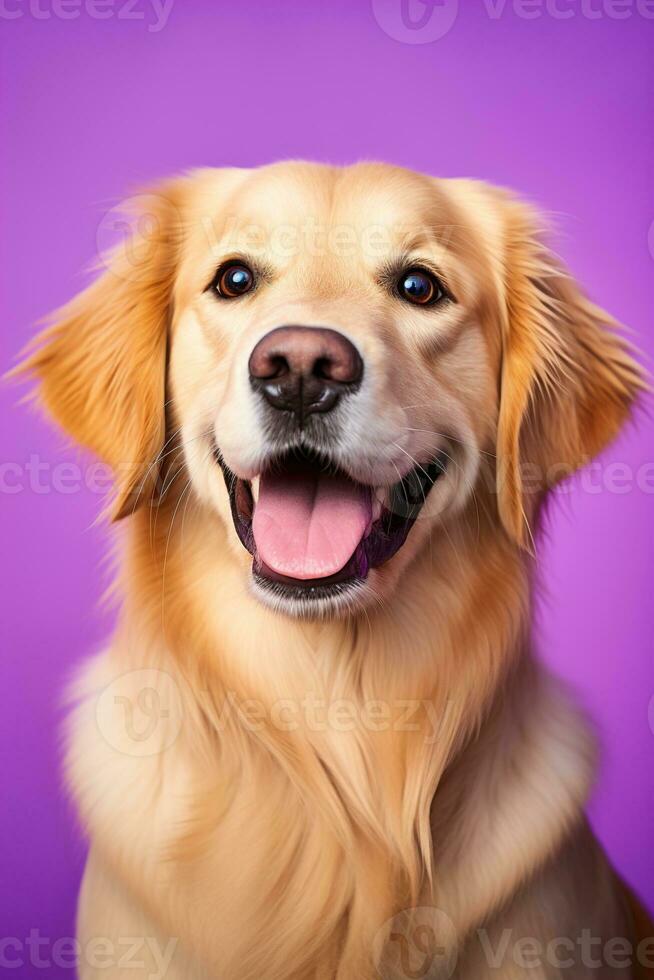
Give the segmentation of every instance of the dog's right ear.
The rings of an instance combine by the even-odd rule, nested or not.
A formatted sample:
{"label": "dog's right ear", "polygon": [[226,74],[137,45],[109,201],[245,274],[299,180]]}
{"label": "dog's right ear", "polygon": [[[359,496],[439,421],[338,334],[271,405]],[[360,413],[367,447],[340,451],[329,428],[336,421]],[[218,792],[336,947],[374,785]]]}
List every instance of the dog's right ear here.
{"label": "dog's right ear", "polygon": [[30,344],[26,358],[11,374],[33,376],[38,382],[37,397],[54,419],[75,441],[112,466],[116,491],[111,510],[113,520],[125,516],[153,494],[157,478],[156,460],[165,440],[165,397],[167,342],[172,302],[172,291],[181,237],[181,180],[130,199],[129,235],[108,257],[106,270],[95,282],[51,318],[51,324]]}
{"label": "dog's right ear", "polygon": [[[549,488],[599,454],[618,434],[638,397],[648,390],[647,381],[628,344],[610,316],[591,302],[542,239],[539,218],[530,207],[502,192],[497,192],[502,204],[505,233],[504,279],[505,309],[497,447],[499,512],[505,528],[514,541],[531,550],[532,526]],[[530,472],[529,487],[523,478]]]}

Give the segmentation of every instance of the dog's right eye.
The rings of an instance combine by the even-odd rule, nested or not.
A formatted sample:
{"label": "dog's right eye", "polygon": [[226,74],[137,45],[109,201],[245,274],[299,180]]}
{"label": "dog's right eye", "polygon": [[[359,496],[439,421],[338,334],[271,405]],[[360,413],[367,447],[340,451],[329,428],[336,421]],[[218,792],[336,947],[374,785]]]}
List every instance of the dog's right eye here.
{"label": "dog's right eye", "polygon": [[239,262],[231,262],[219,269],[212,284],[212,288],[220,297],[228,299],[236,298],[248,292],[253,288],[255,280],[253,272],[245,265]]}
{"label": "dog's right eye", "polygon": [[436,304],[446,296],[446,292],[440,281],[432,274],[420,268],[413,268],[404,273],[400,278],[397,287],[398,294],[403,299],[415,305],[428,306]]}

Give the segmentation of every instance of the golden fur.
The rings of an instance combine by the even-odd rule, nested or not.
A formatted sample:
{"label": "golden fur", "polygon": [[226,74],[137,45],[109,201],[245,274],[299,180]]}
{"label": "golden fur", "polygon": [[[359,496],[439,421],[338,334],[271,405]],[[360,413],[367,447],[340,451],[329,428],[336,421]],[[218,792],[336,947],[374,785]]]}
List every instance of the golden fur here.
{"label": "golden fur", "polygon": [[[493,943],[506,927],[518,937],[578,937],[585,927],[604,937],[634,937],[619,885],[581,816],[593,775],[593,743],[575,707],[531,655],[529,633],[534,540],[548,487],[601,450],[621,428],[643,383],[637,366],[608,316],[588,301],[543,242],[538,216],[511,195],[472,181],[440,181],[379,164],[339,169],[291,162],[255,171],[199,171],[163,185],[138,201],[149,221],[96,282],[57,316],[26,361],[47,409],[78,442],[111,464],[117,474],[113,516],[125,519],[118,587],[123,602],[120,623],[109,649],[86,667],[77,681],[67,771],[92,846],[80,904],[79,938],[137,936],[178,939],[166,976],[174,978],[314,980],[447,975],[456,954],[460,978],[525,976],[512,957],[491,968],[478,929]],[[402,449],[412,459],[447,425],[460,436],[458,466],[389,564],[373,570],[361,606],[321,619],[294,619],[262,605],[247,587],[250,559],[234,535],[224,486],[205,439],[213,421],[223,455],[248,476],[256,475],[255,432],[237,376],[244,354],[270,325],[296,322],[335,325],[358,339],[378,385],[366,439],[376,456],[366,463],[387,484],[386,456],[403,465],[386,432],[407,433]],[[383,296],[371,270],[390,255],[418,250],[444,270],[460,301],[436,322]],[[224,255],[244,250],[246,237],[279,272],[264,291],[220,314],[203,290]],[[408,972],[400,946],[419,964],[422,948],[410,923],[398,939],[396,915],[409,907],[437,907],[445,916],[430,972]],[[122,709],[139,704],[144,685],[164,703],[148,752],[136,751]],[[530,976],[629,977],[632,970],[576,964],[566,973],[546,964]],[[157,975],[154,959],[141,970],[81,968],[83,978]],[[306,248],[307,221],[324,236],[320,248]],[[302,235],[299,248],[283,244],[280,226]],[[329,714],[319,725],[307,700]]]}

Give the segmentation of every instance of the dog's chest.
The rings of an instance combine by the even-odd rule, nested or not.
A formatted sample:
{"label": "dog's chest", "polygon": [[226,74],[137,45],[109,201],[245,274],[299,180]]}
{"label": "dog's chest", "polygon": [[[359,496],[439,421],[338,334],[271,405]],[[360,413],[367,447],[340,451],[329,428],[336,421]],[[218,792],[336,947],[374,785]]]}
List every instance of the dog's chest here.
{"label": "dog's chest", "polygon": [[[288,962],[298,963],[297,977],[317,977],[326,964],[333,964],[331,975],[335,977],[346,945],[346,931],[354,916],[361,939],[348,955],[361,962],[369,955],[377,930],[392,910],[391,868],[384,852],[360,835],[344,816],[347,811],[311,806],[279,764],[264,756],[244,757],[241,768],[212,766],[191,748],[182,729],[175,738],[162,737],[161,752],[145,752],[145,739],[129,747],[140,724],[134,715],[127,719],[129,738],[117,726],[125,726],[123,694],[117,689],[111,698],[115,711],[110,724],[90,701],[78,711],[69,759],[77,798],[95,846],[121,881],[127,884],[165,933],[175,936],[204,963],[219,966],[221,977],[288,977]],[[285,936],[283,961],[273,962],[280,935]],[[161,724],[175,724],[170,713]]]}

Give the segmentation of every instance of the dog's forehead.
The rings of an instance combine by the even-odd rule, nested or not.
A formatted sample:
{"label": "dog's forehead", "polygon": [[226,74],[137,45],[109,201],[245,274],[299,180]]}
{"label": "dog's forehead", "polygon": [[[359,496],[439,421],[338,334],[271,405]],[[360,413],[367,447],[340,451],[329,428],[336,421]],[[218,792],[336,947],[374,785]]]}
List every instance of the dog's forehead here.
{"label": "dog's forehead", "polygon": [[390,244],[401,245],[411,236],[450,237],[462,222],[444,181],[438,181],[408,170],[383,164],[359,164],[347,167],[333,167],[319,164],[285,163],[232,174],[226,179],[220,171],[214,171],[205,184],[202,195],[204,215],[210,212],[214,226],[233,231],[246,229],[249,237],[257,237],[264,241],[279,234],[286,228],[351,229],[357,232],[383,229]]}

